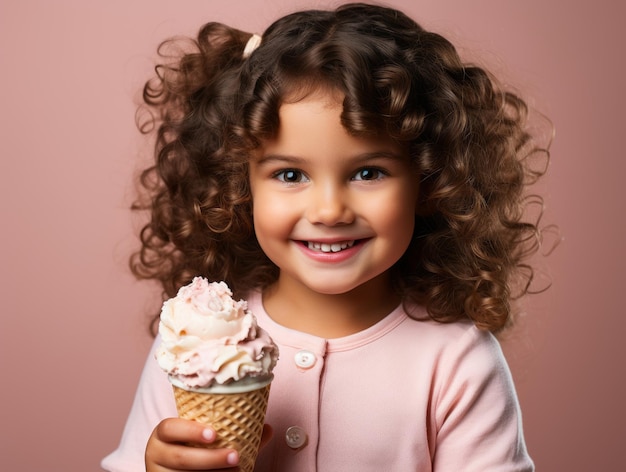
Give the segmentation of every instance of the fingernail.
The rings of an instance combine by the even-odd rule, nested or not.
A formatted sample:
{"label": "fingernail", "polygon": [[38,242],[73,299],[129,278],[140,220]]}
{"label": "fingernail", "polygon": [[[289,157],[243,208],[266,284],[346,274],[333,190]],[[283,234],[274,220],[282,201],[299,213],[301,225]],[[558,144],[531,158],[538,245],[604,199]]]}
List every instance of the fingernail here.
{"label": "fingernail", "polygon": [[208,428],[203,430],[202,435],[203,439],[208,440],[206,441],[211,441],[215,439],[215,433],[212,429],[208,429]]}
{"label": "fingernail", "polygon": [[236,452],[232,452],[228,454],[227,459],[227,463],[230,465],[237,465],[239,461],[238,453]]}

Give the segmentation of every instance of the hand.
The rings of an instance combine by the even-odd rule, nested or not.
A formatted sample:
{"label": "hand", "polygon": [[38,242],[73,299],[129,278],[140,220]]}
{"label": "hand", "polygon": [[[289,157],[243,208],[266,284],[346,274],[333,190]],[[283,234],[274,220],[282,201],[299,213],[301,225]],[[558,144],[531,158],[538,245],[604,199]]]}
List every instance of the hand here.
{"label": "hand", "polygon": [[169,418],[160,422],[154,430],[148,441],[145,454],[146,472],[163,472],[173,470],[210,470],[236,467],[239,460],[238,452],[233,449],[214,449],[203,447],[194,447],[186,444],[209,445],[217,438],[214,430],[198,422],[177,418]]}
{"label": "hand", "polygon": [[[154,430],[148,441],[145,454],[146,472],[164,472],[174,470],[206,470],[227,469],[235,467],[239,461],[238,453],[233,449],[215,449],[189,446],[188,444],[196,444],[201,446],[211,444],[215,439],[216,435],[213,429],[197,422],[178,418],[169,418],[162,421]],[[261,441],[261,447],[268,443],[272,435],[272,428],[268,425],[264,425],[263,435]]]}

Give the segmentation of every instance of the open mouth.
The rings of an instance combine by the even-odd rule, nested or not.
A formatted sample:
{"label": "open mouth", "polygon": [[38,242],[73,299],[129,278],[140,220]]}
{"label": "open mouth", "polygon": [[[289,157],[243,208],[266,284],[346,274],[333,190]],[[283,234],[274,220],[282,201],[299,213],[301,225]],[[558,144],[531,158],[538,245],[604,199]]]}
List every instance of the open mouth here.
{"label": "open mouth", "polygon": [[334,253],[339,252],[354,246],[356,242],[354,239],[350,241],[344,241],[333,243],[323,243],[308,241],[303,241],[303,243],[309,250],[325,253]]}

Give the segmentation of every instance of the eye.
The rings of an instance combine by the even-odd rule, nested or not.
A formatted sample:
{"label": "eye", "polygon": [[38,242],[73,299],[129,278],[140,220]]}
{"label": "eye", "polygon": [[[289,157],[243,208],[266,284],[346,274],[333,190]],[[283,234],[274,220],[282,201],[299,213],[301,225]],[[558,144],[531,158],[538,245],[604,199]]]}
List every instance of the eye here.
{"label": "eye", "polygon": [[368,168],[363,168],[357,171],[352,180],[363,181],[367,181],[376,180],[380,179],[386,175],[385,172],[380,169],[371,167],[366,167]]}
{"label": "eye", "polygon": [[282,182],[289,183],[297,183],[304,182],[308,180],[304,173],[298,170],[294,169],[285,169],[277,172],[273,174],[273,177]]}

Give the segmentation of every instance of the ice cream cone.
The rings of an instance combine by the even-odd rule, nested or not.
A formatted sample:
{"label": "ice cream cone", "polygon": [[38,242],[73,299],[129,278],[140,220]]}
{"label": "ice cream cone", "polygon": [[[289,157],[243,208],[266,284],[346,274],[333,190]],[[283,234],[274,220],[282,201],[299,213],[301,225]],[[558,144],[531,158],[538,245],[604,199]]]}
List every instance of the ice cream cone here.
{"label": "ice cream cone", "polygon": [[234,301],[231,291],[225,282],[210,282],[202,277],[195,277],[191,283],[180,288],[176,296],[165,301],[161,311],[159,329],[161,343],[155,354],[159,366],[167,373],[173,387],[179,416],[206,424],[214,428],[217,434],[216,440],[207,447],[214,448],[233,448],[239,452],[239,472],[253,472],[262,434],[273,370],[278,359],[278,348],[266,331],[259,327],[255,315],[249,311],[245,300]]}
{"label": "ice cream cone", "polygon": [[[239,467],[240,472],[252,472],[254,468],[262,434],[271,380],[259,384],[246,386],[242,388],[237,386],[231,389],[232,393],[226,393],[208,392],[209,389],[198,389],[201,391],[191,391],[173,384],[174,393],[179,417],[194,420],[211,426],[216,432],[216,440],[207,447],[214,448],[232,448],[237,450],[240,456]],[[220,388],[218,392],[228,392],[228,386]]]}

